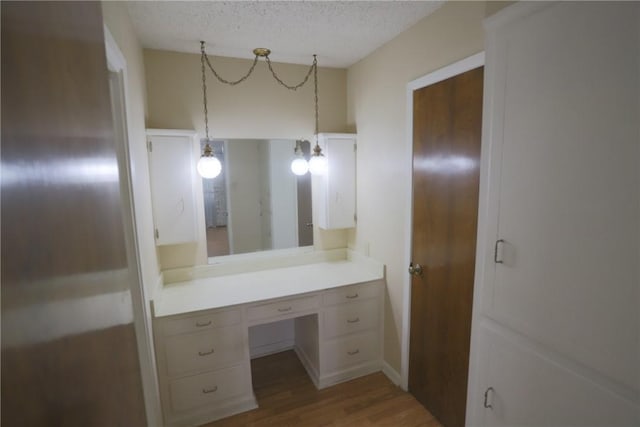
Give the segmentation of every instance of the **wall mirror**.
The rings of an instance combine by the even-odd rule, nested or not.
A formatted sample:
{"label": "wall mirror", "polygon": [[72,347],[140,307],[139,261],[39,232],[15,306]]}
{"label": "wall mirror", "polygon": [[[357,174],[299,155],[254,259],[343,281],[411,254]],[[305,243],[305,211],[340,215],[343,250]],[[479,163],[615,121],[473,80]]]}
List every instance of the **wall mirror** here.
{"label": "wall mirror", "polygon": [[[294,155],[296,140],[278,139],[227,139],[210,142],[216,155],[222,163],[222,173],[215,178],[202,180],[208,258],[229,255],[313,245],[311,178],[310,173],[300,176],[294,175],[290,168]],[[309,158],[310,142],[304,142],[301,147],[305,157]],[[201,143],[203,149],[205,144],[204,139]]]}

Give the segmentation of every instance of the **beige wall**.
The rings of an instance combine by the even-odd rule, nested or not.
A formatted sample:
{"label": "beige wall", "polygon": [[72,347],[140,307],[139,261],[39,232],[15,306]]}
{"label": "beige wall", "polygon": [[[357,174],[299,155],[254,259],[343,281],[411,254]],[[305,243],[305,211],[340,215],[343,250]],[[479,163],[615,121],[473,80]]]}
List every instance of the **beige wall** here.
{"label": "beige wall", "polygon": [[[151,324],[149,303],[159,279],[159,268],[156,255],[155,242],[152,232],[153,224],[146,145],[145,124],[146,102],[144,64],[142,50],[133,29],[125,3],[120,2],[102,2],[103,21],[114,39],[126,62],[125,94],[127,103],[127,118],[129,142],[129,153],[131,165],[132,191],[134,202],[134,219],[137,225],[137,235],[139,250],[139,259],[147,309],[147,324]],[[161,424],[155,362],[151,349],[152,337],[147,335],[148,345],[141,348],[141,368],[145,389],[145,401],[149,426]]]}
{"label": "beige wall", "polygon": [[[207,68],[207,84],[210,137],[218,139],[236,138],[245,139],[313,139],[315,125],[314,110],[313,81],[312,76],[306,85],[296,91],[290,91],[279,85],[272,77],[264,61],[260,60],[250,78],[237,86],[228,86],[217,81]],[[147,89],[148,113],[147,127],[165,129],[194,129],[204,138],[204,125],[200,55],[154,50],[144,50]],[[318,71],[320,132],[344,132],[346,128],[346,70],[320,67]],[[198,264],[194,244],[159,247],[158,254],[162,269]],[[235,80],[246,73],[253,61],[244,59],[211,56],[210,61],[218,73],[227,80]],[[345,231],[324,232],[316,229],[313,234],[316,248],[326,249],[346,246],[347,236]],[[283,81],[289,84],[296,84],[304,78],[309,66],[273,63],[273,67]],[[310,54],[309,63],[313,60]]]}
{"label": "beige wall", "polygon": [[386,264],[388,297],[385,309],[385,361],[399,373],[401,362],[401,344],[403,284],[407,273],[405,227],[411,201],[406,198],[411,181],[411,172],[408,160],[410,144],[406,134],[406,84],[430,72],[484,50],[482,20],[508,3],[462,2],[448,2],[434,13],[348,69],[347,81],[348,93],[348,124],[358,135],[358,168],[357,172],[358,198],[358,228],[349,234],[349,246],[360,251],[369,251],[370,255]]}

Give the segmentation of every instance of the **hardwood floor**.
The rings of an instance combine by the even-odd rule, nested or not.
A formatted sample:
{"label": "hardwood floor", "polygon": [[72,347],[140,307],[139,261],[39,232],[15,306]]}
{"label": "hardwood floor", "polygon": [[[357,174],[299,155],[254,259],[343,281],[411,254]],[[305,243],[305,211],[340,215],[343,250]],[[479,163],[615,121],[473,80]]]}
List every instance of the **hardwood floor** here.
{"label": "hardwood floor", "polygon": [[229,243],[228,230],[226,226],[222,226],[220,227],[211,227],[206,229],[207,241],[207,257],[230,255]]}
{"label": "hardwood floor", "polygon": [[384,374],[376,373],[321,390],[316,389],[292,350],[252,360],[253,387],[260,408],[204,425],[204,427],[253,426],[385,426],[403,427],[413,426],[442,427],[434,417],[409,394],[392,384]]}

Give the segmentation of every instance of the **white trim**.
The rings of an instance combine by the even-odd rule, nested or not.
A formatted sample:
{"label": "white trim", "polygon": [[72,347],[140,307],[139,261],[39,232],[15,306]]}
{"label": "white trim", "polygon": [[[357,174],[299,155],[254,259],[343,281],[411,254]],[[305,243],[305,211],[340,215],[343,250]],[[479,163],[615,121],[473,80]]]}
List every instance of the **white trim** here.
{"label": "white trim", "polygon": [[[439,82],[473,69],[484,65],[485,56],[484,52],[481,52],[434,71],[424,76],[412,81],[407,84],[407,90],[412,96],[412,92],[416,90]],[[409,110],[408,115],[412,120],[413,112]]]}
{"label": "white trim", "polygon": [[163,129],[149,128],[145,130],[147,135],[160,136],[189,136],[195,139],[198,135],[197,132],[191,129],[184,129],[186,130],[178,129]]}
{"label": "white trim", "polygon": [[402,380],[400,373],[399,373],[394,369],[385,361],[383,361],[382,364],[382,371],[387,377],[394,385],[399,386]]}
{"label": "white trim", "polygon": [[[407,84],[406,93],[406,125],[407,151],[405,155],[406,166],[411,172],[413,169],[413,91],[428,86],[484,65],[485,61],[484,51],[476,54],[434,71]],[[411,301],[411,279],[409,275],[405,275],[403,282],[402,320],[400,385],[403,390],[408,390],[409,362],[410,315]],[[405,265],[408,266],[411,261],[412,243],[413,182],[412,175],[405,194],[406,206],[409,206],[405,219]]]}
{"label": "white trim", "polygon": [[107,63],[110,70],[120,74],[122,86],[125,120],[125,135],[124,148],[129,178],[127,183],[130,202],[130,215],[133,228],[132,239],[137,262],[136,269],[138,279],[131,289],[132,306],[134,327],[136,332],[136,337],[147,420],[149,426],[162,425],[162,420],[159,391],[155,366],[155,354],[153,349],[152,332],[150,324],[151,314],[147,306],[139,254],[138,231],[135,215],[135,204],[131,179],[131,163],[129,153],[129,143],[134,139],[129,126],[130,120],[130,107],[128,81],[127,66],[126,60],[107,26],[103,25],[104,31],[105,51]]}

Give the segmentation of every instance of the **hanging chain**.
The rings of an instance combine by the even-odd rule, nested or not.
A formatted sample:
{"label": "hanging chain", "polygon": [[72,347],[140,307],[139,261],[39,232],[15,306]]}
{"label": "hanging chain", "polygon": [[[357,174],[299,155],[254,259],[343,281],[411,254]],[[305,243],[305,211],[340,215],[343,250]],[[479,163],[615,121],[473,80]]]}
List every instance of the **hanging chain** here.
{"label": "hanging chain", "polygon": [[222,83],[229,85],[234,86],[244,81],[251,75],[255,68],[258,61],[258,55],[255,56],[253,63],[246,74],[238,80],[234,81],[229,81],[221,77],[215,70],[211,64],[205,50],[204,46],[205,42],[201,40],[201,55],[203,59],[203,65],[205,60],[209,68],[217,79]]}
{"label": "hanging chain", "polygon": [[207,144],[209,140],[208,114],[207,97],[206,77],[205,68],[205,58],[206,54],[204,52],[204,43],[205,42],[201,41],[201,53],[202,51],[201,59],[202,81],[203,93],[204,115],[205,125],[205,129]]}
{"label": "hanging chain", "polygon": [[318,97],[318,87],[317,64],[317,59],[315,53],[314,56],[313,66],[314,74],[314,94],[315,116],[315,131],[316,145],[318,145],[318,138],[319,120]]}
{"label": "hanging chain", "polygon": [[296,90],[306,84],[310,76],[312,71],[317,68],[317,62],[316,55],[314,55],[314,60],[302,82],[294,86],[287,85],[284,81],[280,79],[276,72],[274,70],[271,63],[269,56],[265,57],[268,67],[271,72],[273,76],[278,82],[280,84],[286,88],[290,90]]}
{"label": "hanging chain", "polygon": [[[205,129],[207,141],[209,141],[208,117],[205,66],[205,62],[216,78],[222,83],[234,86],[246,80],[253,72],[260,57],[256,55],[253,62],[246,75],[235,81],[229,81],[221,77],[215,70],[211,64],[205,50],[205,42],[201,40],[201,60],[202,78],[205,124]],[[303,80],[296,85],[287,85],[277,74],[273,68],[268,53],[265,58],[269,69],[275,79],[279,84],[288,89],[294,91],[306,84],[313,71],[314,83],[315,126],[316,146],[318,145],[317,137],[319,126],[318,95],[317,60],[317,55],[313,55],[313,62]]]}
{"label": "hanging chain", "polygon": [[[205,42],[201,40],[201,52],[203,68],[204,69],[205,60],[207,65],[217,79],[222,83],[234,86],[246,80],[253,72],[257,64],[259,57],[260,56],[256,55],[252,64],[247,73],[239,79],[235,81],[229,81],[221,77],[213,67],[205,51]],[[277,81],[280,84],[284,87],[290,90],[296,90],[306,84],[311,74],[317,67],[317,59],[315,54],[314,56],[314,60],[303,80],[298,85],[288,85],[281,79],[279,77],[273,68],[272,64],[268,55],[268,53],[265,57],[268,67],[273,76]]]}

